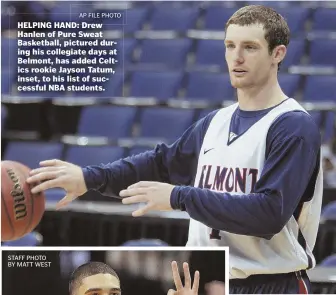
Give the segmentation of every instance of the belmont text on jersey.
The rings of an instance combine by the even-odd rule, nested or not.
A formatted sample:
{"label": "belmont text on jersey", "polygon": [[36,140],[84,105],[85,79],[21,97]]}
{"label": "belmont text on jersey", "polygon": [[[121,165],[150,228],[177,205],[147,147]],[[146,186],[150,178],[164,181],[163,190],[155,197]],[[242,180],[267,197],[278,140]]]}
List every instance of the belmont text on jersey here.
{"label": "belmont text on jersey", "polygon": [[203,165],[199,182],[198,187],[208,189],[219,191],[234,192],[248,193],[252,192],[254,186],[257,181],[258,173],[258,169],[254,168],[223,167],[219,166],[209,165]]}

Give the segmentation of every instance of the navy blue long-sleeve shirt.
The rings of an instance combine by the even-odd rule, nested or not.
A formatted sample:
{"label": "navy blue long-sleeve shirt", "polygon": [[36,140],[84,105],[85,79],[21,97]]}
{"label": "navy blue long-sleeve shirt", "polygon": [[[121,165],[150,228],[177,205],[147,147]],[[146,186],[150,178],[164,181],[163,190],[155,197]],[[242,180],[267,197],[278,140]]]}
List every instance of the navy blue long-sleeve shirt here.
{"label": "navy blue long-sleeve shirt", "polygon": [[[319,163],[319,155],[321,143],[320,134],[317,126],[309,114],[299,111],[287,112],[274,121],[268,132],[266,143],[265,164],[260,177],[251,193],[242,195],[238,198],[231,194],[193,187],[198,159],[204,136],[211,121],[217,111],[214,111],[193,125],[172,145],[159,144],[154,150],[99,166],[91,166],[83,168],[85,181],[88,189],[96,189],[105,194],[118,194],[123,189],[139,181],[155,181],[169,183],[176,185],[171,194],[171,205],[173,209],[185,210],[192,218],[201,222],[212,228],[238,234],[269,237],[279,232],[293,214],[299,203],[310,200],[313,194]],[[232,118],[230,131],[239,136],[273,108],[259,111],[243,111],[238,108]]]}

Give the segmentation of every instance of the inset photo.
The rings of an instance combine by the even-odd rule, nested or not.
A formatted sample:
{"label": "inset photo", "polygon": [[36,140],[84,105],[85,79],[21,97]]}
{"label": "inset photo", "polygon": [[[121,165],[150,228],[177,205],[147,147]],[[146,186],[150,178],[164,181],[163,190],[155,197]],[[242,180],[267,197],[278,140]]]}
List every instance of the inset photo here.
{"label": "inset photo", "polygon": [[228,253],[225,249],[215,250],[208,250],[186,251],[182,249],[162,248],[158,252],[148,248],[136,249],[124,248],[126,249],[90,251],[86,250],[70,251],[42,251],[14,250],[2,252],[2,295],[20,295],[24,294],[45,295],[58,295],[62,294],[77,295],[134,295],[138,294],[155,295],[221,295],[228,294]]}

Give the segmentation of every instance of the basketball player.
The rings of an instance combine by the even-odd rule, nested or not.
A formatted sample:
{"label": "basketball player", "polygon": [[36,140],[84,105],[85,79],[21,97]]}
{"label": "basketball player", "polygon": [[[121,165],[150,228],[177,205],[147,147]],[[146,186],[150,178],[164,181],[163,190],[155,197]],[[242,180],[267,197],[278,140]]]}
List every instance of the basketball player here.
{"label": "basketball player", "polygon": [[104,263],[100,262],[89,262],[77,268],[73,273],[70,279],[69,286],[69,295],[85,295],[89,294],[102,295],[120,295],[121,293],[120,281],[118,276],[114,270],[109,266]]}
{"label": "basketball player", "polygon": [[230,294],[241,293],[307,293],[310,289],[310,283],[305,270],[315,266],[315,260],[312,253],[318,230],[323,188],[320,151],[321,141],[318,127],[310,116],[294,99],[287,97],[280,87],[277,76],[279,67],[285,57],[290,37],[290,31],[284,18],[271,8],[252,4],[240,9],[232,15],[225,27],[225,56],[232,86],[237,89],[238,103],[213,112],[193,125],[172,145],[159,144],[154,150],[104,165],[81,168],[75,165],[57,160],[48,160],[40,163],[42,167],[32,171],[29,182],[45,181],[32,189],[33,194],[53,187],[63,187],[68,194],[59,204],[63,206],[92,188],[104,194],[116,194],[122,196],[124,204],[143,203],[148,204],[134,212],[132,216],[140,216],[152,210],[185,210],[191,217],[187,246],[230,246]]}

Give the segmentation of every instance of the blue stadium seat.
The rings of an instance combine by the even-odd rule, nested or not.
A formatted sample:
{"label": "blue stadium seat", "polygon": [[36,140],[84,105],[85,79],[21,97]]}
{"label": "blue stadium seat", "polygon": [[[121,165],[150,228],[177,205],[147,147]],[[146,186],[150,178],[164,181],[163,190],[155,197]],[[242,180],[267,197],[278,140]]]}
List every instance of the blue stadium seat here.
{"label": "blue stadium seat", "polygon": [[234,99],[235,93],[234,89],[231,85],[229,74],[220,74],[204,72],[190,72],[189,76],[186,93],[186,98],[191,100],[196,99],[208,100],[210,102],[220,103],[226,100],[230,100]]}
{"label": "blue stadium seat", "polygon": [[1,130],[3,131],[5,128],[5,124],[7,116],[7,108],[3,105],[1,105]]}
{"label": "blue stadium seat", "polygon": [[[154,4],[157,4],[157,2],[149,1],[135,1],[132,3],[132,7],[139,7],[137,6],[143,7],[152,8]],[[159,1],[158,3],[160,3]]]}
{"label": "blue stadium seat", "polygon": [[325,119],[325,121],[322,120],[322,113],[318,111],[311,111],[310,114],[313,118],[316,123],[319,127],[321,131],[322,135],[322,142],[330,142],[334,134],[334,128],[336,117],[335,113],[331,112],[327,112]]}
{"label": "blue stadium seat", "polygon": [[90,165],[97,165],[110,163],[120,159],[124,157],[124,149],[120,147],[110,146],[70,146],[67,150],[66,154],[65,159],[70,162],[83,167]]}
{"label": "blue stadium seat", "polygon": [[49,189],[45,191],[45,195],[47,203],[48,202],[57,202],[64,198],[66,194],[66,191],[62,189],[58,188],[53,188],[55,189]]}
{"label": "blue stadium seat", "polygon": [[302,57],[304,53],[305,45],[305,41],[302,39],[294,39],[290,41],[285,58],[282,63],[280,67],[281,69],[283,68],[287,68],[290,66],[295,65],[299,65]]}
{"label": "blue stadium seat", "polygon": [[336,266],[336,254],[329,256],[322,261],[321,262],[319,265],[319,266],[326,267],[331,267],[335,268]]}
{"label": "blue stadium seat", "polygon": [[[79,22],[83,19],[80,18],[80,13],[87,13],[92,12],[92,8],[89,2],[81,1],[62,1],[60,2],[56,2],[56,5],[52,7],[52,8],[49,14],[50,21],[55,22]],[[66,30],[70,30],[68,29],[63,29]]]}
{"label": "blue stadium seat", "polygon": [[309,8],[304,7],[300,6],[292,6],[288,7],[276,8],[277,12],[283,16],[287,22],[291,32],[294,35],[301,33],[304,29],[304,25],[309,15]]}
{"label": "blue stadium seat", "polygon": [[138,43],[136,39],[126,38],[128,39],[117,40],[118,43],[116,47],[118,51],[118,56],[117,54],[118,61],[120,61],[119,66],[120,68],[123,62],[126,65],[132,62],[133,54],[134,50],[136,47]]}
{"label": "blue stadium seat", "polygon": [[1,67],[2,71],[7,70],[13,70],[13,68],[16,68],[18,56],[17,52],[19,51],[17,49],[18,47],[16,38],[9,38],[1,37],[1,52],[2,56],[7,58],[1,58]]}
{"label": "blue stadium seat", "polygon": [[151,137],[156,138],[161,138],[171,140],[175,140],[181,136],[184,132],[193,122],[194,110],[188,109],[180,109],[158,108],[152,108],[144,109],[141,116],[141,136],[147,138]]}
{"label": "blue stadium seat", "polygon": [[131,78],[131,82],[130,95],[137,97],[153,97],[158,99],[163,100],[177,96],[177,93],[180,86],[183,75],[181,72],[147,72],[135,71]]}
{"label": "blue stadium seat", "polygon": [[228,20],[237,9],[235,8],[228,8],[224,6],[219,5],[215,5],[213,6],[209,6],[206,11],[205,15],[204,30],[213,30],[224,31],[225,27],[225,25]]}
{"label": "blue stadium seat", "polygon": [[29,8],[28,12],[34,14],[38,15],[41,20],[43,19],[47,19],[48,17],[48,10],[42,1],[32,1],[27,5]]}
{"label": "blue stadium seat", "polygon": [[16,74],[17,74],[16,71],[11,70],[11,71],[6,70],[2,70],[1,75],[1,94],[5,94],[7,95],[12,94],[13,87],[15,82]]}
{"label": "blue stadium seat", "polygon": [[184,66],[187,54],[189,52],[191,45],[191,39],[176,39],[156,40],[152,40],[148,39],[143,41],[141,48],[141,54],[139,62],[141,64],[160,65],[164,65],[168,67],[175,67],[175,68]]}
{"label": "blue stadium seat", "polygon": [[155,9],[152,15],[150,23],[150,28],[153,30],[172,30],[180,32],[184,32],[189,29],[193,28],[196,22],[199,10],[195,7],[185,7],[181,8],[167,7],[162,8],[161,6]]}
{"label": "blue stadium seat", "polygon": [[[301,32],[304,28],[304,24],[309,14],[309,9],[304,7],[296,6],[292,6],[288,7],[279,7],[275,10],[279,13],[287,20],[290,29],[292,33],[296,33]],[[205,29],[214,30],[224,30],[225,25],[228,20],[236,10],[236,8],[227,8],[219,6],[210,6],[207,10],[205,18]]]}
{"label": "blue stadium seat", "polygon": [[310,63],[314,65],[335,66],[336,66],[335,52],[336,44],[336,40],[328,39],[322,40],[324,39],[321,39],[317,40],[311,41],[310,54]]}
{"label": "blue stadium seat", "polygon": [[[245,6],[245,2],[241,1],[228,0],[226,1],[218,1],[214,0],[216,1],[206,1],[205,7],[213,6],[220,7],[225,7],[229,8],[236,7],[236,9],[238,9],[243,6]],[[187,1],[182,3],[190,3],[195,6],[202,7],[203,9],[204,5],[204,1],[203,3],[199,1]]]}
{"label": "blue stadium seat", "polygon": [[104,92],[100,92],[98,96],[106,98],[116,97],[120,97],[123,96],[123,89],[125,78],[125,76],[121,69],[117,69],[114,74],[110,74],[109,76],[109,80],[105,82],[104,83],[104,87],[105,91]]}
{"label": "blue stadium seat", "polygon": [[299,88],[300,76],[301,75],[287,74],[279,74],[278,78],[279,80],[279,84],[285,94],[290,97],[294,97],[294,95],[298,89]]}
{"label": "blue stadium seat", "polygon": [[[11,16],[9,12],[14,8],[9,5],[6,6],[8,7],[3,7],[7,4],[2,4],[1,11],[1,30],[3,31],[8,30],[12,30],[17,28],[17,24],[18,20],[17,19],[17,15],[14,14],[12,15]],[[1,2],[4,3],[6,2]],[[10,2],[8,3],[10,4]]]}
{"label": "blue stadium seat", "polygon": [[110,138],[114,138],[127,137],[131,136],[132,128],[135,120],[137,108],[133,107],[105,106],[89,106],[84,108],[83,107],[78,125],[78,135],[89,136],[105,136]]}
{"label": "blue stadium seat", "polygon": [[[126,17],[125,21],[124,30],[127,33],[135,32],[136,31],[141,30],[144,23],[147,19],[149,11],[149,9],[145,8],[133,8],[131,9],[127,9],[126,12]],[[113,30],[113,26],[109,29]]]}
{"label": "blue stadium seat", "polygon": [[336,101],[336,76],[326,76],[322,75],[324,76],[308,76],[306,80],[304,89],[303,100],[308,101]]}
{"label": "blue stadium seat", "polygon": [[227,69],[227,67],[225,59],[225,48],[223,40],[199,40],[197,44],[195,65],[208,66],[217,66],[221,68],[222,69]]}
{"label": "blue stadium seat", "polygon": [[318,7],[314,13],[313,18],[313,24],[312,29],[315,30],[322,31],[326,31],[330,30],[331,31],[335,31],[336,29],[336,8],[332,8]]}
{"label": "blue stadium seat", "polygon": [[334,131],[336,119],[336,115],[335,112],[328,112],[326,119],[325,125],[325,129],[324,140],[328,142],[335,136]]}
{"label": "blue stadium seat", "polygon": [[7,160],[16,161],[21,163],[31,168],[31,169],[39,167],[39,162],[44,160],[53,159],[59,159],[62,157],[62,153],[63,145],[59,143],[32,142],[17,142],[13,141],[8,144],[6,149],[4,159]]}
{"label": "blue stadium seat", "polygon": [[[196,5],[201,3],[197,1],[147,1],[151,4],[156,8],[164,9],[165,8],[176,8],[176,9],[195,6],[198,6]],[[142,5],[143,2],[142,1],[138,4]]]}
{"label": "blue stadium seat", "polygon": [[334,202],[329,203],[325,206],[322,209],[321,217],[324,219],[331,220],[335,220],[336,222],[336,201],[332,201]]}
{"label": "blue stadium seat", "polygon": [[117,31],[115,30],[123,31],[126,33],[133,33],[137,31],[141,30],[148,17],[150,11],[150,7],[142,5],[141,7],[134,7],[126,9],[108,9],[110,8],[100,9],[96,10],[96,12],[102,12],[121,13],[122,17],[120,18],[102,18],[103,29],[107,31]]}
{"label": "blue stadium seat", "polygon": [[151,148],[149,147],[139,146],[136,146],[132,147],[129,151],[129,155],[132,156],[130,155],[135,155],[151,150]]}

